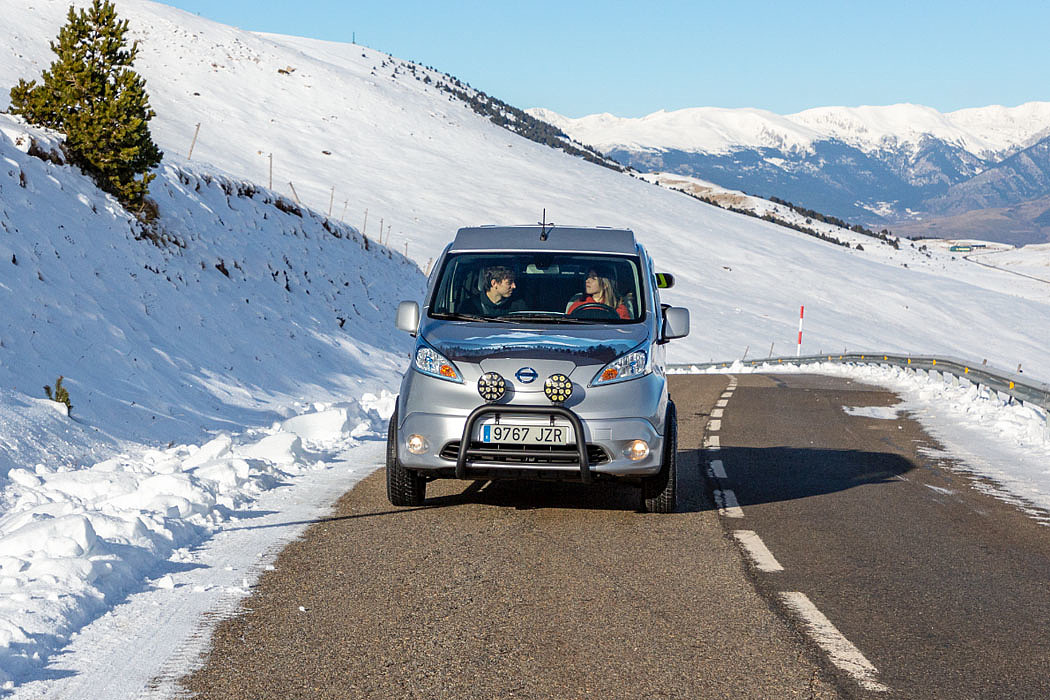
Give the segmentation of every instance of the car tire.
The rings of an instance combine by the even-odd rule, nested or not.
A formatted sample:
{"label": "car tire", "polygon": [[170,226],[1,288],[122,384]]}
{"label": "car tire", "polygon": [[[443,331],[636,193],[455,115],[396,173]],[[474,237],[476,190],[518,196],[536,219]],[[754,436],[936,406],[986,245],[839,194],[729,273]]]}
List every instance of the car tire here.
{"label": "car tire", "polygon": [[674,403],[669,401],[665,423],[664,451],[662,458],[662,467],[659,474],[644,480],[642,486],[642,506],[644,511],[654,513],[670,513],[674,511],[677,505],[677,415]]}
{"label": "car tire", "polygon": [[397,453],[397,409],[391,417],[388,430],[386,460],[387,493],[390,503],[395,506],[421,506],[425,499],[426,479],[417,472],[406,468],[400,463]]}

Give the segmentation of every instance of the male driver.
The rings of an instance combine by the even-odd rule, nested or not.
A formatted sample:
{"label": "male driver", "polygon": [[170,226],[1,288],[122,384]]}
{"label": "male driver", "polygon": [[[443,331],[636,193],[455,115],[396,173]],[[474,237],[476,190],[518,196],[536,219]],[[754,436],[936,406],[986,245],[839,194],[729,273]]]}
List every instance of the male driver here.
{"label": "male driver", "polygon": [[525,310],[525,302],[520,299],[510,300],[516,287],[514,271],[504,266],[492,266],[483,271],[483,291],[468,301],[463,309],[465,313],[483,316],[501,316],[513,311]]}

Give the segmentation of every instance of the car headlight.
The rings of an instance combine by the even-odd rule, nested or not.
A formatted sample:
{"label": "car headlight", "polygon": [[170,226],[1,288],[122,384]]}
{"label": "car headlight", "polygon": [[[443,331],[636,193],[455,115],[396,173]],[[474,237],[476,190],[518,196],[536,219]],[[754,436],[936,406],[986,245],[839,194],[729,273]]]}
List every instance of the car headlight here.
{"label": "car headlight", "polygon": [[459,383],[463,381],[460,373],[453,363],[440,353],[428,346],[420,344],[417,348],[414,360],[414,365],[417,370],[424,374],[445,380]]}
{"label": "car headlight", "polygon": [[590,386],[604,385],[639,378],[648,374],[653,370],[650,361],[650,353],[645,349],[636,349],[614,360],[601,369],[595,376]]}

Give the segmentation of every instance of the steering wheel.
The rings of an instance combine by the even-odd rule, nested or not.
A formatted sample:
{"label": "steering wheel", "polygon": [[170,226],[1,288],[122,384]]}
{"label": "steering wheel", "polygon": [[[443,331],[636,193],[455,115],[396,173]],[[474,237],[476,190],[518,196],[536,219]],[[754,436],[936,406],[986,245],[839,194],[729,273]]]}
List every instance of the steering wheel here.
{"label": "steering wheel", "polygon": [[578,306],[569,313],[569,317],[582,318],[610,319],[620,317],[616,310],[609,306],[598,302],[586,302]]}

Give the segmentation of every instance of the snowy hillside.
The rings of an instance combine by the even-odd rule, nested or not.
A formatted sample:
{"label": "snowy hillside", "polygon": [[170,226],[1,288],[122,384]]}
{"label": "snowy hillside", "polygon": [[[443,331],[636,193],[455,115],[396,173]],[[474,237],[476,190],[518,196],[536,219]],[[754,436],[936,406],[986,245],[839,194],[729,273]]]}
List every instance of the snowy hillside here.
{"label": "snowy hillside", "polygon": [[[327,494],[374,465],[380,450],[350,453],[359,440],[381,438],[389,404],[413,341],[392,328],[397,301],[422,298],[426,269],[460,225],[537,222],[543,209],[555,223],[630,226],[678,283],[663,300],[692,310],[692,335],[668,346],[671,361],[701,361],[794,352],[799,305],[806,304],[805,351],[877,350],[958,355],[1050,380],[1050,298],[1045,284],[908,244],[842,247],[756,218],[742,216],[530,141],[496,126],[435,86],[449,77],[360,46],[248,33],[143,0],[119,0],[116,7],[141,43],[140,65],[155,109],[154,138],[167,155],[151,190],[167,245],[140,239],[143,231],[129,215],[73,168],[28,154],[32,142],[45,152],[57,149],[57,139],[0,114],[0,617],[0,681],[29,679],[86,624],[147,584],[177,592],[189,570],[218,566],[197,549],[217,530],[238,518],[260,517],[266,493],[338,465]],[[64,21],[65,1],[38,0],[6,7],[0,37],[11,50],[0,55],[0,87],[37,76],[52,60],[47,44]],[[71,396],[72,414],[43,396],[61,374]],[[197,124],[202,125],[191,159],[186,159]]]}
{"label": "snowy hillside", "polygon": [[[27,397],[43,397],[43,386],[64,375],[78,421],[53,439],[32,439],[18,428],[21,411],[0,411],[5,440],[0,441],[0,475],[24,460],[79,462],[78,449],[97,441],[195,440],[206,430],[264,423],[288,412],[291,401],[352,398],[366,382],[371,390],[387,386],[402,366],[408,342],[394,343],[385,327],[391,310],[404,292],[419,294],[424,280],[419,269],[401,255],[369,242],[348,226],[332,223],[250,183],[229,179],[190,166],[165,164],[151,190],[161,209],[161,229],[175,242],[159,246],[141,239],[141,225],[71,166],[55,165],[24,153],[32,137],[47,150],[57,150],[37,131],[19,127],[10,117],[0,114],[0,147],[5,167],[0,174],[0,263],[4,313],[0,321],[0,387]],[[383,283],[396,278],[398,288]]]}
{"label": "snowy hillside", "polygon": [[[682,283],[668,297],[693,307],[699,333],[670,347],[673,359],[721,357],[738,353],[750,344],[791,343],[799,303],[811,307],[813,324],[807,336],[814,349],[871,347],[982,356],[1008,367],[1044,356],[1045,344],[1016,331],[1022,318],[1046,317],[1046,305],[1026,302],[1015,295],[1039,299],[1040,289],[998,282],[991,272],[966,268],[923,274],[865,253],[839,250],[790,231],[723,212],[522,139],[487,122],[428,83],[448,78],[360,46],[285,37],[260,36],[219,25],[168,7],[146,2],[125,2],[118,5],[142,43],[141,67],[157,111],[155,136],[171,163],[183,162],[197,123],[203,124],[192,158],[263,185],[268,181],[268,153],[273,153],[275,189],[292,199],[292,186],[305,205],[344,219],[374,235],[381,219],[390,244],[425,267],[460,225],[537,221],[543,208],[554,222],[631,226]],[[51,59],[44,41],[62,23],[63,2],[47,1],[16,10],[2,31],[19,51],[6,59],[2,72],[9,84],[21,75],[36,75]],[[1010,329],[991,335],[974,330],[980,324]],[[696,256],[682,257],[681,250],[697,251]]]}

